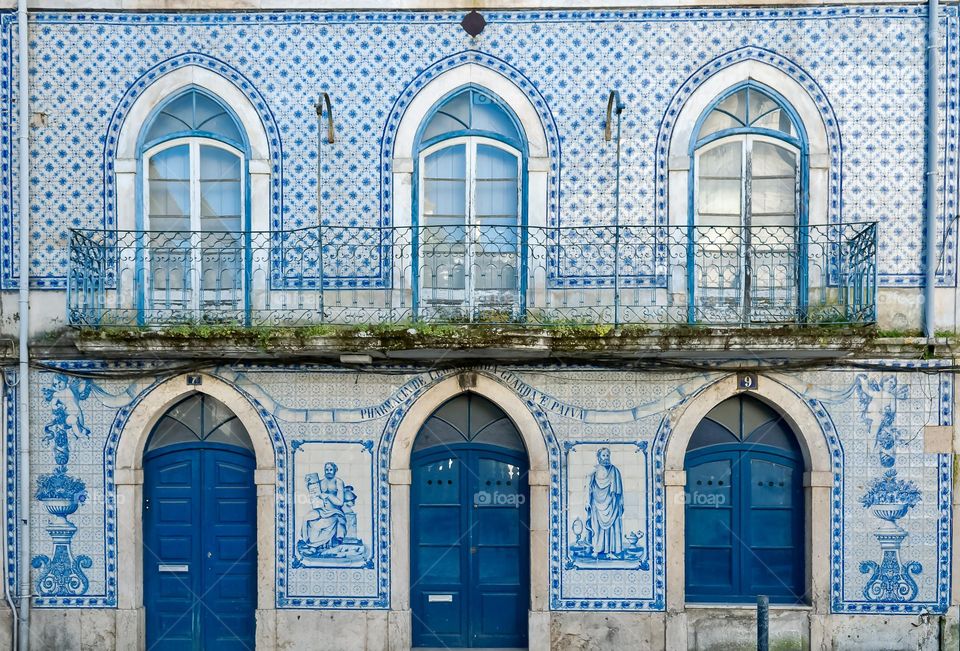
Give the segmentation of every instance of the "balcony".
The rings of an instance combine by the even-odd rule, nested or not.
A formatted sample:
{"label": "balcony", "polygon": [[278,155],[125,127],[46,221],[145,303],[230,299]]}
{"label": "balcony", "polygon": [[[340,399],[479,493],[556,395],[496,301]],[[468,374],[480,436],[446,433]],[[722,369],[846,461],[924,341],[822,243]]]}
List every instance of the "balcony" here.
{"label": "balcony", "polygon": [[104,231],[73,230],[69,244],[68,323],[81,328],[158,328],[199,325],[287,327],[327,325],[362,326],[433,324],[474,324],[545,328],[568,325],[646,326],[655,329],[678,325],[741,328],[786,325],[865,325],[876,321],[876,223],[824,226],[643,226],[521,227],[496,225],[377,228],[329,226],[271,233]]}

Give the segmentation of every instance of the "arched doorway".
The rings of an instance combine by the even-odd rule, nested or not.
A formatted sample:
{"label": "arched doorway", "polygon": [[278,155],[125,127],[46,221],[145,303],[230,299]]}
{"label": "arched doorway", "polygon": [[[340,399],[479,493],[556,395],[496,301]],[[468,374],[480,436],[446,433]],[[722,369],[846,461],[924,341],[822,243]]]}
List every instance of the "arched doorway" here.
{"label": "arched doorway", "polygon": [[760,594],[767,595],[773,603],[797,604],[805,601],[803,457],[797,438],[783,417],[766,404],[749,396],[740,395],[724,400],[710,410],[696,428],[686,449],[685,527],[686,601],[692,602],[751,603]]}
{"label": "arched doorway", "polygon": [[254,647],[257,593],[257,578],[255,458],[251,439],[237,416],[220,401],[206,394],[193,394],[176,403],[158,420],[149,437],[144,454],[143,544],[144,598],[146,609],[146,647],[152,649],[248,649]]}
{"label": "arched doorway", "polygon": [[518,430],[508,416],[489,400],[472,393],[460,394],[440,406],[421,428],[412,449],[411,535],[411,604],[413,615],[413,645],[447,647],[525,647],[528,639],[527,624],[529,597],[529,512],[528,457]]}

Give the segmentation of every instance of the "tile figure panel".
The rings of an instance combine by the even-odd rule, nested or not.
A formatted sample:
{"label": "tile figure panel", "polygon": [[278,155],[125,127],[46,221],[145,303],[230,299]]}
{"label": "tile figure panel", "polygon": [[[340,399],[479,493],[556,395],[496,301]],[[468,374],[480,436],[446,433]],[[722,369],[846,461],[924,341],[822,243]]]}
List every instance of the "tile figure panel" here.
{"label": "tile figure panel", "polygon": [[[549,474],[550,606],[558,610],[664,610],[667,548],[678,543],[665,527],[667,509],[663,480],[664,459],[678,409],[724,375],[720,373],[615,371],[599,369],[479,367],[478,371],[517,394],[539,429],[523,436],[543,436]],[[388,473],[398,426],[425,392],[455,372],[408,368],[392,374],[356,373],[317,365],[275,369],[238,365],[211,370],[211,374],[233,387],[263,421],[276,463],[276,587],[278,608],[388,609],[392,568],[407,560],[394,558],[390,538],[391,507]],[[808,408],[819,430],[798,435],[823,438],[832,463],[830,539],[831,603],[833,612],[870,613],[943,612],[950,598],[951,456],[923,452],[924,426],[952,424],[953,386],[950,374],[931,362],[870,362],[862,368],[780,373],[759,378],[782,385]],[[162,376],[146,363],[46,362],[47,369],[33,374],[31,414],[32,479],[32,531],[34,558],[31,577],[37,607],[115,607],[118,599],[117,532],[115,469],[117,444],[134,409],[160,384]],[[17,501],[7,498],[8,569],[19,572],[16,540]],[[8,454],[16,450],[15,385],[8,384]],[[16,481],[16,463],[7,468],[7,482]]]}

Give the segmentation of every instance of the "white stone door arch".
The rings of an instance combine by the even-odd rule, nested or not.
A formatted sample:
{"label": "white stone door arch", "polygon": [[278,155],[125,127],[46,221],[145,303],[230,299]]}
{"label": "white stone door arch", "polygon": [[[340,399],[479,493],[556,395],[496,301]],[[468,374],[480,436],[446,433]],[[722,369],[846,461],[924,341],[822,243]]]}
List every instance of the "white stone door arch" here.
{"label": "white stone door arch", "polygon": [[211,375],[199,374],[200,384],[188,383],[188,375],[181,375],[165,381],[151,390],[134,405],[119,438],[115,454],[115,476],[117,515],[117,577],[118,591],[116,640],[118,649],[143,649],[145,642],[145,630],[143,576],[143,533],[142,510],[143,488],[143,452],[155,424],[173,405],[191,394],[202,393],[217,399],[231,409],[246,429],[254,448],[256,461],[258,574],[257,587],[257,647],[262,647],[260,640],[274,640],[275,596],[276,462],[274,448],[266,426],[251,403],[231,385]]}
{"label": "white stone door arch", "polygon": [[833,484],[831,454],[819,423],[803,400],[774,378],[760,375],[755,388],[746,393],[739,388],[737,375],[733,373],[706,387],[671,416],[672,428],[666,443],[664,470],[666,538],[668,543],[665,547],[667,628],[666,637],[668,649],[678,645],[685,649],[687,632],[685,590],[685,458],[688,445],[696,428],[711,409],[728,398],[745,393],[766,403],[782,416],[792,430],[801,448],[804,464],[804,487],[805,585],[810,596],[809,606],[815,615],[827,615],[830,611],[830,577],[831,491]]}
{"label": "white stone door arch", "polygon": [[529,460],[530,520],[530,601],[528,622],[529,650],[547,651],[549,647],[549,495],[550,488],[549,452],[540,426],[526,405],[514,392],[492,377],[480,372],[468,372],[445,378],[426,390],[405,414],[396,431],[389,456],[391,563],[390,627],[392,648],[410,648],[412,639],[410,593],[410,490],[412,478],[410,462],[414,442],[423,425],[436,409],[450,399],[468,391],[473,392],[491,401],[511,419],[522,437]]}

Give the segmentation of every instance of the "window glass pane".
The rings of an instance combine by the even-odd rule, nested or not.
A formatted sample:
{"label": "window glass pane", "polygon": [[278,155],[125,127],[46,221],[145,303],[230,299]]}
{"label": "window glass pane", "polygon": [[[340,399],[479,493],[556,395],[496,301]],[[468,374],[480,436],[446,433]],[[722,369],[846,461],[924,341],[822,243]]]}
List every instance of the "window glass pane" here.
{"label": "window glass pane", "polygon": [[717,105],[716,109],[732,115],[741,125],[747,124],[747,117],[746,113],[747,107],[747,89],[742,89],[727,97]]}
{"label": "window glass pane", "polygon": [[413,451],[415,452],[432,447],[449,445],[459,443],[464,443],[467,439],[455,428],[445,421],[438,417],[431,417],[423,425],[416,439]]}
{"label": "window glass pane", "polygon": [[751,204],[753,216],[769,216],[769,219],[753,222],[758,225],[771,225],[792,226],[795,222],[797,191],[797,159],[795,151],[767,142],[754,142],[752,149],[752,185]]}
{"label": "window glass pane", "polygon": [[241,231],[242,196],[241,189],[241,159],[233,153],[218,147],[208,146],[200,146],[200,191],[202,228],[206,231],[228,231],[237,232]]}
{"label": "window glass pane", "polygon": [[516,225],[519,205],[518,158],[512,154],[496,147],[479,144],[477,148],[476,206],[475,210],[479,225],[490,226],[492,240],[499,239],[515,233],[515,229],[507,229],[502,227]]}
{"label": "window glass pane", "polygon": [[687,488],[688,504],[693,506],[714,508],[729,507],[733,504],[732,500],[731,487],[734,475],[730,460],[726,459],[722,459],[714,461],[708,461],[687,469]]}
{"label": "window glass pane", "polygon": [[446,402],[439,408],[435,411],[434,416],[445,421],[462,433],[464,439],[469,439],[471,407],[475,399],[472,394],[465,394],[451,399]]}
{"label": "window glass pane", "polygon": [[190,170],[188,145],[180,145],[160,151],[151,156],[148,162],[149,222],[151,230],[188,230],[190,211]]}
{"label": "window glass pane", "polygon": [[177,97],[164,106],[153,122],[145,138],[144,142],[150,142],[164,137],[171,134],[192,130],[194,124],[193,113],[193,93],[189,92]]}
{"label": "window glass pane", "polygon": [[[503,411],[489,400],[478,395],[470,393],[459,400],[467,402],[468,408],[467,410],[468,416],[467,426],[471,433],[471,437],[491,424],[505,418]],[[443,406],[455,406],[458,402],[454,398]],[[448,410],[443,413],[450,413]]]}
{"label": "window glass pane", "polygon": [[[460,462],[458,458],[451,456],[450,457],[432,461],[421,465],[419,469],[413,474],[417,481],[416,489],[419,493],[419,504],[424,505],[451,505],[460,508],[460,480],[459,476]],[[450,542],[454,545],[459,538],[459,531],[460,527],[459,516],[449,516],[457,534]]]}
{"label": "window glass pane", "polygon": [[461,290],[465,287],[466,217],[466,145],[460,144],[444,148],[429,155],[424,160],[422,207],[421,250],[423,258],[422,281],[425,288],[433,290],[426,298],[445,299],[447,295],[436,295],[437,290]]}
{"label": "window glass pane", "polygon": [[752,459],[750,465],[751,489],[751,506],[756,507],[762,506],[773,507],[781,507],[793,505],[795,472],[792,467],[760,459]]}
{"label": "window glass pane", "polygon": [[773,99],[766,94],[755,89],[748,89],[749,97],[749,104],[750,112],[749,121],[752,125],[760,118],[774,110],[779,108],[779,104]]}
{"label": "window glass pane", "polygon": [[203,93],[195,93],[195,114],[193,128],[198,131],[213,133],[236,142],[242,141],[238,126],[224,106]]}
{"label": "window glass pane", "polygon": [[148,143],[176,133],[200,131],[214,134],[234,142],[242,142],[241,130],[239,126],[223,105],[204,93],[190,91],[177,97],[164,106],[151,124],[144,140]]}
{"label": "window glass pane", "polygon": [[213,397],[203,394],[193,394],[171,407],[154,428],[148,444],[148,450],[188,440],[208,440],[240,446],[252,450],[252,444],[245,429],[229,408]]}
{"label": "window glass pane", "polygon": [[444,148],[427,156],[424,161],[424,204],[422,210],[427,225],[448,225],[464,223],[466,212],[466,145],[460,144]]}
{"label": "window glass pane", "polygon": [[425,128],[421,138],[424,141],[449,133],[461,131],[465,129],[464,125],[452,117],[441,112],[437,112]]}
{"label": "window glass pane", "polygon": [[707,117],[702,124],[698,137],[701,139],[714,133],[727,129],[737,128],[743,126],[728,114],[713,110]]}
{"label": "window glass pane", "polygon": [[[741,212],[742,160],[742,141],[726,142],[709,149],[700,154],[698,161],[698,196],[697,200],[698,212],[701,217],[716,215],[736,216],[737,220],[733,222],[738,224]],[[727,223],[727,221],[721,221],[701,219],[701,223]]]}
{"label": "window glass pane", "polygon": [[182,423],[173,418],[164,415],[158,422],[155,427],[151,436],[147,451],[174,444],[200,440],[196,433]]}
{"label": "window glass pane", "polygon": [[706,416],[707,419],[714,421],[721,425],[738,438],[741,436],[740,427],[740,419],[741,415],[740,400],[736,398],[731,398],[723,401],[710,410]]}
{"label": "window glass pane", "polygon": [[452,97],[435,112],[423,131],[422,140],[427,140],[444,134],[467,130],[470,124],[470,93],[465,92]]}
{"label": "window glass pane", "polygon": [[516,428],[509,418],[504,417],[493,423],[483,428],[476,436],[474,440],[477,442],[506,448],[514,450],[523,451],[524,447]]}
{"label": "window glass pane", "polygon": [[703,419],[698,425],[688,445],[687,451],[690,451],[711,445],[727,444],[740,442],[735,435],[724,426],[714,421],[708,416]]}
{"label": "window glass pane", "polygon": [[494,100],[481,93],[473,93],[473,107],[471,129],[492,132],[514,140],[521,140],[512,119]]}
{"label": "window glass pane", "polygon": [[779,108],[763,115],[756,120],[752,126],[780,131],[792,137],[796,136],[793,124],[786,112]]}
{"label": "window glass pane", "polygon": [[794,150],[769,142],[756,140],[752,145],[752,170],[754,181],[758,178],[789,178],[792,186],[795,180],[797,172],[797,156]]}
{"label": "window glass pane", "polygon": [[252,442],[239,419],[231,415],[230,419],[211,431],[205,440],[209,441],[242,447],[253,451]]}

